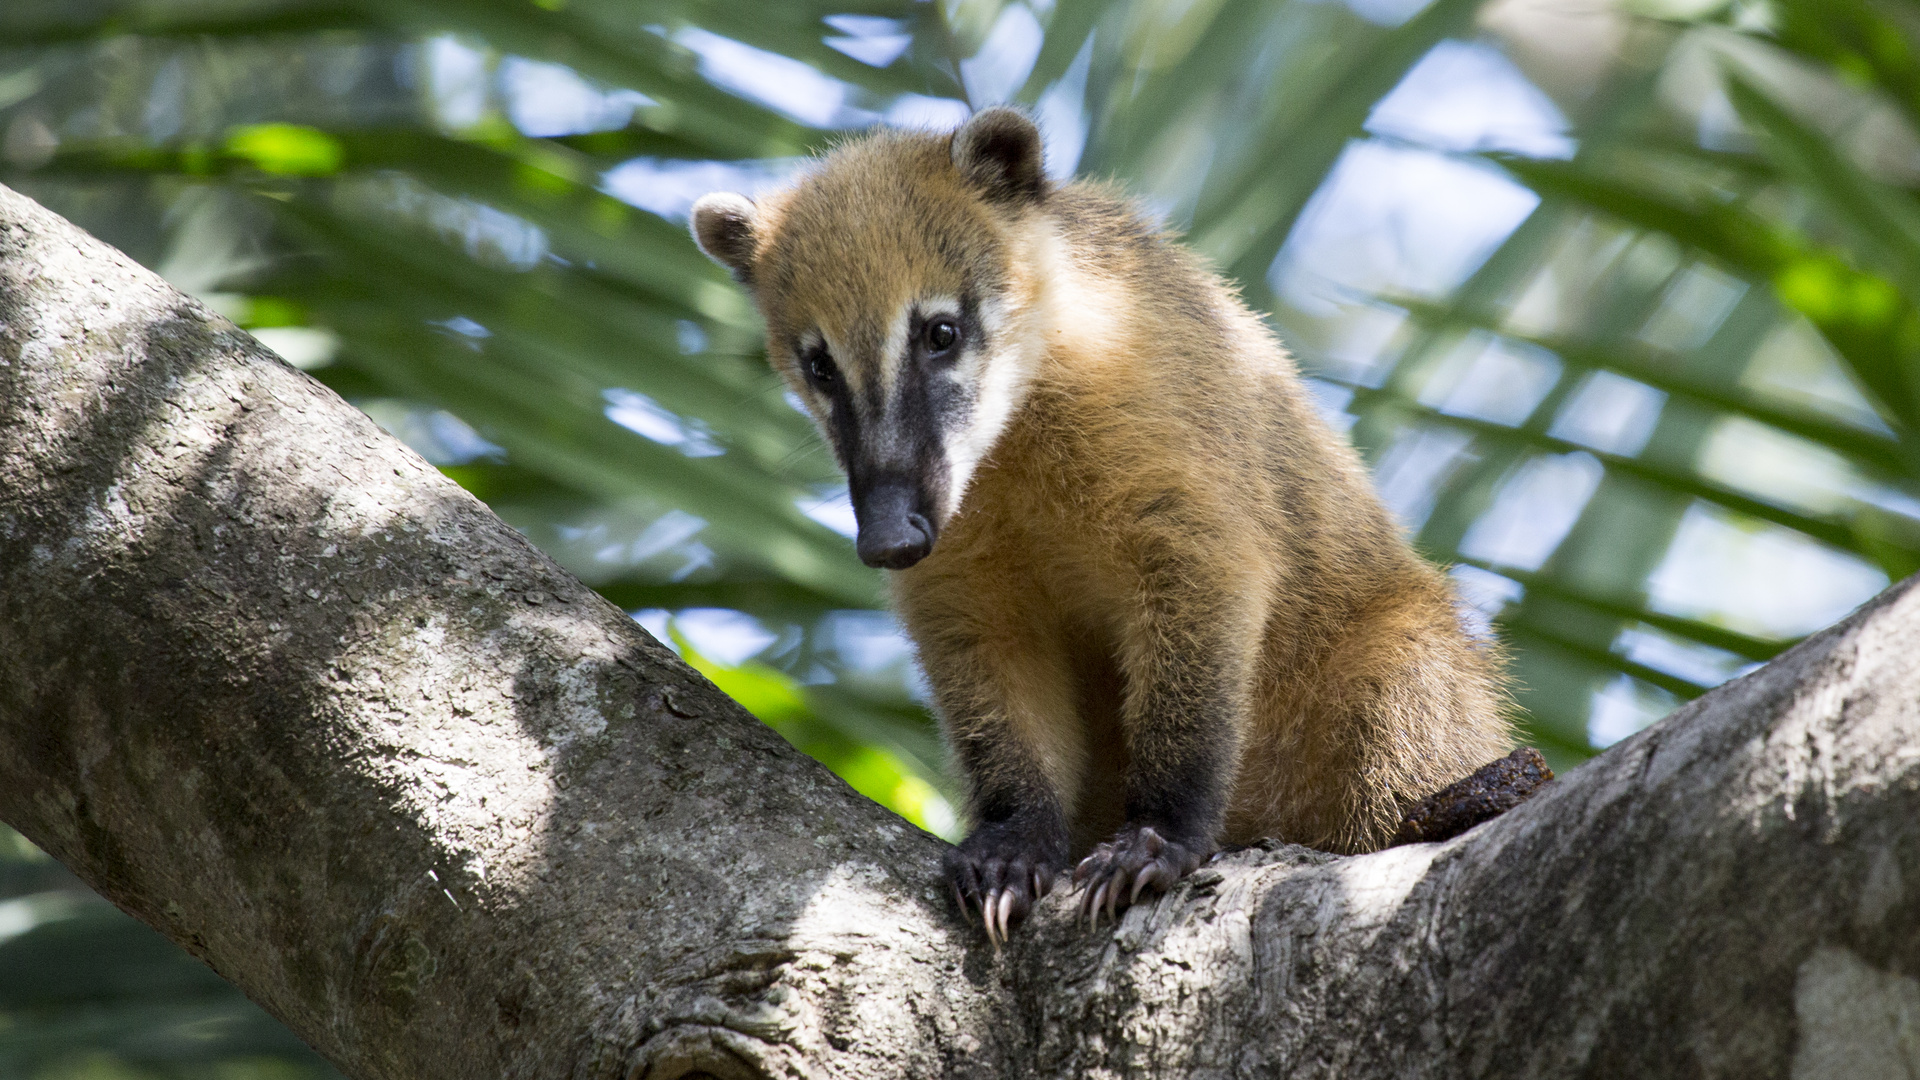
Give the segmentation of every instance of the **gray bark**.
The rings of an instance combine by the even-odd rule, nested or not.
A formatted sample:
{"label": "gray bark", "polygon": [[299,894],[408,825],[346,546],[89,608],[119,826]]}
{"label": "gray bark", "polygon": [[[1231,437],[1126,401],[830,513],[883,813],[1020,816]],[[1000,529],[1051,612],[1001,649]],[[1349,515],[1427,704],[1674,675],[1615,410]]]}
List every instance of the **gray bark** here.
{"label": "gray bark", "polygon": [[1920,662],[1920,591],[1909,581],[1834,628],[1567,775],[1525,806],[1454,841],[1344,859],[1279,845],[1219,858],[1160,900],[1090,932],[1058,890],[1001,955],[959,920],[937,879],[941,843],[865,800],[789,747],[353,408],[151,274],[18,195],[0,189],[0,815],[117,903],[202,957],[356,1078],[787,1076],[1846,1076],[1920,1076]]}

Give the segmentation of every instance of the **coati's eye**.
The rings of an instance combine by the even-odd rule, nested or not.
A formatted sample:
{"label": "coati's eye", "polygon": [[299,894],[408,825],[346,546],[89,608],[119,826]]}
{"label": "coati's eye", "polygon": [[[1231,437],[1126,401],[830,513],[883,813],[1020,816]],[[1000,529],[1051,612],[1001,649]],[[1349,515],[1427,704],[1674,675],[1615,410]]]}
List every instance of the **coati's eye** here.
{"label": "coati's eye", "polygon": [[924,334],[927,351],[930,356],[939,357],[951,351],[960,339],[960,331],[953,321],[944,318],[934,320],[926,326]]}
{"label": "coati's eye", "polygon": [[831,357],[824,348],[816,348],[809,353],[805,359],[806,372],[812,382],[822,389],[830,387],[838,374]]}

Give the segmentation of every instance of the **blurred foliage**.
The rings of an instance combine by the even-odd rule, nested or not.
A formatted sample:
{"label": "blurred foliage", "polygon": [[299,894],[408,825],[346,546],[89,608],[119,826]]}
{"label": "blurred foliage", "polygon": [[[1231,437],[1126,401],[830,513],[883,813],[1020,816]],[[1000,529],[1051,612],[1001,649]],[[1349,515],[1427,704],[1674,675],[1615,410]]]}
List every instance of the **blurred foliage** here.
{"label": "blurred foliage", "polygon": [[336,1080],[340,1075],[277,1022],[206,967],[152,929],[123,914],[10,829],[0,825],[0,1076],[15,1080]]}
{"label": "blurred foliage", "polygon": [[[882,588],[831,525],[843,487],[812,430],[767,371],[751,306],[685,239],[682,216],[693,195],[773,180],[844,132],[883,118],[953,122],[971,105],[1011,98],[1036,108],[1055,164],[1122,180],[1234,278],[1294,348],[1331,416],[1349,428],[1420,547],[1445,563],[1512,650],[1529,737],[1563,768],[1784,647],[1920,563],[1920,6],[1909,0],[1746,0],[1601,20],[1590,84],[1552,87],[1573,128],[1565,152],[1429,145],[1380,121],[1381,104],[1418,64],[1494,28],[1525,71],[1547,86],[1566,68],[1473,0],[1193,0],[781,0],[11,0],[0,9],[0,178],[88,227],[223,311],[374,416],[655,632],[790,741],[920,825],[954,836],[953,788],[904,654],[881,616]],[[30,1076],[306,1076],[323,1070],[182,956],[150,960],[151,941],[21,849],[1,864],[0,1074]],[[1441,287],[1389,279],[1308,297],[1292,284],[1321,257],[1302,236],[1364,150],[1419,154],[1524,184],[1533,209]]]}

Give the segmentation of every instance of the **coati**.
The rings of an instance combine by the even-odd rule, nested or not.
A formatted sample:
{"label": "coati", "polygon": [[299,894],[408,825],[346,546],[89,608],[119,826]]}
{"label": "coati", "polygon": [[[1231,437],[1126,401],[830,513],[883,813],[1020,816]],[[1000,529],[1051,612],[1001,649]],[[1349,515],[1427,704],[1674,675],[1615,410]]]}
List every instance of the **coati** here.
{"label": "coati", "polygon": [[946,860],[961,911],[980,910],[996,947],[1075,856],[1084,914],[1113,913],[1191,872],[1221,844],[1274,837],[1340,853],[1385,847],[1409,806],[1511,747],[1496,653],[1464,632],[1447,578],[1412,552],[1374,494],[1356,453],[1318,417],[1287,353],[1228,285],[1107,186],[1047,179],[1038,129],[1018,110],[989,108],[950,134],[884,130],[835,148],[788,189],[756,199],[713,193],[694,204],[691,227],[699,246],[750,291],[766,323],[769,360],[804,402],[848,475],[861,559],[884,569],[967,781],[973,830]]}

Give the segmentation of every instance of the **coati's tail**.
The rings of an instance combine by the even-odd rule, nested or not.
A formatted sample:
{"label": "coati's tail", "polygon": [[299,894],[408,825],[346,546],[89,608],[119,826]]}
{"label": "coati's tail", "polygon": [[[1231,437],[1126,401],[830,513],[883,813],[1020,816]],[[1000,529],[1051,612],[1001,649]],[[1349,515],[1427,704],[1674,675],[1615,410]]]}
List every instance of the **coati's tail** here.
{"label": "coati's tail", "polygon": [[1475,825],[1501,815],[1532,796],[1555,776],[1538,750],[1524,746],[1421,800],[1405,815],[1389,847],[1418,842],[1438,842],[1457,836]]}

